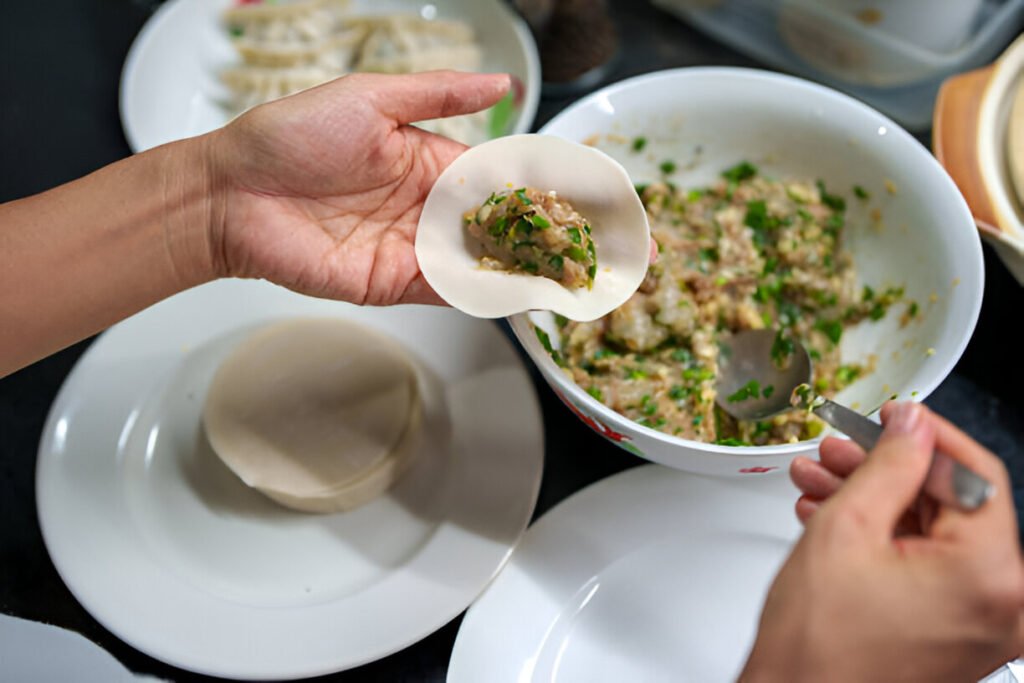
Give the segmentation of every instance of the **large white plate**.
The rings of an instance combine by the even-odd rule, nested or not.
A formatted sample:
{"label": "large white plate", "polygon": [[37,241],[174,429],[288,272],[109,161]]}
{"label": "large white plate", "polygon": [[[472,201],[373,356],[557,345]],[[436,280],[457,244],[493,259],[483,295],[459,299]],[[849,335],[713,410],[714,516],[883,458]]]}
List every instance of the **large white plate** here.
{"label": "large white plate", "polygon": [[[543,462],[542,421],[532,385],[513,348],[495,326],[446,309],[426,307],[365,308],[304,297],[259,281],[221,281],[179,294],[110,329],[90,348],[67,379],[52,408],[40,444],[37,477],[38,512],[46,545],[59,573],[76,597],[97,620],[129,644],[165,662],[198,672],[234,678],[273,679],[309,676],[341,670],[380,658],[425,637],[464,610],[501,568],[529,521],[536,499]],[[349,513],[320,516],[289,512],[247,488],[222,465],[203,440],[199,417],[206,389],[221,358],[254,326],[289,316],[343,316],[377,328],[401,340],[440,381],[450,421],[450,437],[438,439],[389,494]]]}
{"label": "large white plate", "polygon": [[719,479],[689,474],[649,464],[598,482],[555,507],[531,527],[506,567],[469,612],[460,629],[449,667],[448,683],[532,683],[713,682],[735,680],[753,641],[760,609],[771,581],[800,530],[792,508],[797,495],[784,476]]}
{"label": "large white plate", "polygon": [[[138,152],[175,140],[206,133],[227,123],[231,115],[222,104],[228,93],[217,77],[221,69],[239,60],[220,19],[221,13],[233,0],[168,0],[145,25],[129,51],[121,77],[120,112],[126,138],[132,150]],[[509,132],[515,134],[529,132],[538,107],[541,76],[536,45],[526,24],[500,0],[352,0],[353,11],[362,14],[409,12],[446,19],[463,19],[471,24],[483,49],[481,71],[510,73],[524,84],[523,100]]]}

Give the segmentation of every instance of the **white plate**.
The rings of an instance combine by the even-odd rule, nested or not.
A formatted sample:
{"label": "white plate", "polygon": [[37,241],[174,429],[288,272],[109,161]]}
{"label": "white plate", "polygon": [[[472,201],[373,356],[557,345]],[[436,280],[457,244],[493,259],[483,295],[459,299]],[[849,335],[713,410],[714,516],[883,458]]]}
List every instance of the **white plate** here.
{"label": "white plate", "polygon": [[0,670],[4,679],[11,681],[31,681],[37,683],[68,681],[92,681],[108,683],[137,683],[141,681],[156,682],[154,678],[133,674],[108,652],[78,633],[51,625],[35,622],[0,614]]}
{"label": "white plate", "polygon": [[[219,70],[240,61],[220,20],[221,12],[231,5],[231,0],[167,0],[145,25],[129,50],[121,77],[120,112],[126,138],[132,150],[138,152],[172,141],[209,132],[227,123],[232,116],[221,104],[228,94],[218,77]],[[511,73],[524,84],[523,100],[510,132],[515,134],[529,132],[538,107],[541,76],[536,45],[525,23],[499,0],[352,0],[353,12],[361,14],[411,12],[443,19],[463,19],[472,25],[483,48],[482,71]]]}
{"label": "white plate", "polygon": [[[536,500],[543,460],[542,421],[531,383],[513,348],[495,326],[446,309],[427,307],[367,308],[303,297],[260,281],[223,281],[193,289],[154,306],[108,331],[91,347],[68,378],[51,409],[39,449],[36,498],[44,540],[60,575],[80,602],[103,625],[140,651],[185,669],[232,678],[275,679],[310,676],[346,669],[388,655],[428,635],[464,610],[501,568],[529,521]],[[252,327],[289,316],[343,316],[377,328],[402,341],[441,381],[446,404],[450,422],[450,446],[427,450],[389,494],[349,513],[320,516],[290,512],[247,488],[224,467],[201,438],[200,413],[206,389],[220,360]]]}
{"label": "white plate", "polygon": [[565,500],[531,527],[504,570],[470,610],[459,631],[448,671],[448,683],[548,683],[697,682],[734,681],[746,658],[767,588],[800,530],[792,508],[798,494],[783,475],[751,479],[718,479],[688,474],[650,464],[606,479]]}

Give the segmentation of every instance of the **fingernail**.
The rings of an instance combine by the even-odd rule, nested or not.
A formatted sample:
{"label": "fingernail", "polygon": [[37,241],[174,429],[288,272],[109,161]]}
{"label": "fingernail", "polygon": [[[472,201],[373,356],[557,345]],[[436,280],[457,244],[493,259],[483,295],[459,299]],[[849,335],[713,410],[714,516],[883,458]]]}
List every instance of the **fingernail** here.
{"label": "fingernail", "polygon": [[890,412],[888,421],[885,426],[887,430],[898,433],[910,433],[914,431],[920,422],[921,410],[919,405],[911,402],[900,403],[895,404]]}

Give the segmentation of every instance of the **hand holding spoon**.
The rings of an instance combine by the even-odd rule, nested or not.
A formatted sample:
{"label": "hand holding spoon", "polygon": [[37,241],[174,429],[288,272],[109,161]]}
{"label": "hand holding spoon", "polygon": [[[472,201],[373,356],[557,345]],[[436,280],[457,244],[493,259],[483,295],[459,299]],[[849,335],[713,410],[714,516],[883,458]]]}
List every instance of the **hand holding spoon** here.
{"label": "hand holding spoon", "polygon": [[[797,407],[809,410],[827,423],[845,434],[868,452],[874,447],[882,433],[883,427],[858,413],[823,397],[815,396],[808,385],[812,375],[810,358],[805,348],[797,340],[792,340],[793,348],[782,368],[773,359],[773,347],[777,344],[776,333],[771,330],[751,330],[738,333],[722,344],[716,402],[725,412],[740,420],[761,420],[794,408],[793,399],[797,399]],[[974,510],[981,506],[994,492],[989,482],[950,457],[937,450],[923,488],[925,493],[940,503],[962,510]],[[748,399],[729,401],[737,392],[745,393]],[[764,390],[743,392],[744,387],[758,386]]]}

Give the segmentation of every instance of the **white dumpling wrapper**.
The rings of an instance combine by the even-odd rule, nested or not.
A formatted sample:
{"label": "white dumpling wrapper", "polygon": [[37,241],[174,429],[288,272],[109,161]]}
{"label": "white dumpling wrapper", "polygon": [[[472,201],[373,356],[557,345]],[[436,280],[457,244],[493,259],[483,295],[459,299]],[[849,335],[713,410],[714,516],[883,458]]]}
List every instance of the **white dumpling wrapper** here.
{"label": "white dumpling wrapper", "polygon": [[[629,300],[643,281],[649,264],[650,232],[645,209],[627,172],[619,163],[598,149],[552,136],[516,135],[492,140],[466,150],[440,175],[427,198],[420,217],[415,245],[419,266],[427,282],[449,305],[477,318],[498,318],[530,310],[550,310],[576,321],[589,321],[602,317]],[[478,259],[482,252],[463,224],[463,213],[478,208],[493,192],[530,186],[542,191],[554,191],[589,221],[597,253],[597,271],[592,288],[568,289],[556,281],[541,276],[484,268]]]}
{"label": "white dumpling wrapper", "polygon": [[421,403],[412,359],[398,343],[384,335],[344,319],[300,319],[269,325],[242,342],[220,366],[207,393],[203,414],[204,428],[214,452],[243,482],[289,508],[310,512],[328,512],[353,508],[386,491],[405,470],[414,451],[421,424]]}

